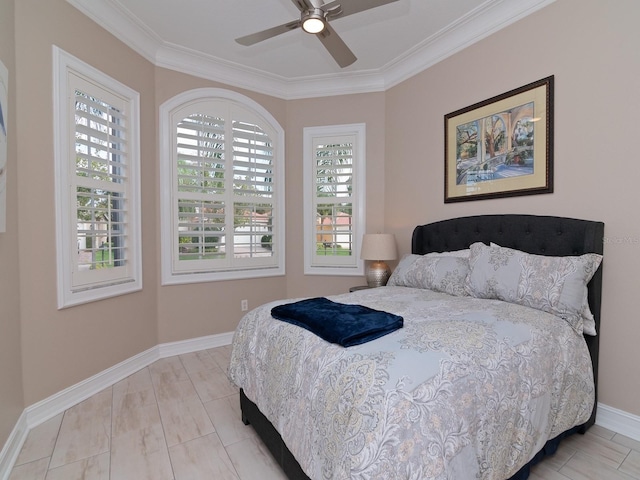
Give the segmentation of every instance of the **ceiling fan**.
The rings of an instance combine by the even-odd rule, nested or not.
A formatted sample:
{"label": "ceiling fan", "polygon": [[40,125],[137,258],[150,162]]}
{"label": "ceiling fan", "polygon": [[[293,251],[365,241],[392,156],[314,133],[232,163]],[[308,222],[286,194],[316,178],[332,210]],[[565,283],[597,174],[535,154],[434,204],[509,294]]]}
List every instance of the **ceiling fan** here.
{"label": "ceiling fan", "polygon": [[292,0],[293,4],[301,11],[300,19],[235,39],[240,45],[249,46],[298,28],[302,28],[305,32],[316,35],[317,37],[342,69],[355,62],[357,58],[331,26],[329,21],[394,2],[399,0],[335,0],[322,4],[322,0]]}

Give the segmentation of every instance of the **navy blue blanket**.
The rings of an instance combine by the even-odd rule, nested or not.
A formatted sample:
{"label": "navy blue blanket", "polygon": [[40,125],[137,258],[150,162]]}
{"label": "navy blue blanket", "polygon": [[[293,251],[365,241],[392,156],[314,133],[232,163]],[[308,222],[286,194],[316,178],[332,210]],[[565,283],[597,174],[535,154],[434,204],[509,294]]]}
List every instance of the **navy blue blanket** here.
{"label": "navy blue blanket", "polygon": [[330,343],[336,343],[346,347],[357,345],[373,340],[403,327],[403,318],[397,315],[363,306],[337,303],[323,297],[319,297],[273,307],[271,313],[274,318],[302,327],[314,333]]}

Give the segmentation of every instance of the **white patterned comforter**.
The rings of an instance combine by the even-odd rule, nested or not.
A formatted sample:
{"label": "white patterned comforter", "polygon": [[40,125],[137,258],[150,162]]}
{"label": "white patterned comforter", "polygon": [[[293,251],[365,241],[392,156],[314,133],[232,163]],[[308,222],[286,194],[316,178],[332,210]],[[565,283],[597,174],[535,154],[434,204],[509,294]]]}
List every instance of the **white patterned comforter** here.
{"label": "white patterned comforter", "polygon": [[277,429],[309,478],[316,479],[396,479],[505,480],[519,470],[547,441],[570,428],[585,422],[591,414],[594,398],[592,366],[584,339],[562,320],[548,313],[501,301],[449,295],[405,287],[385,287],[329,297],[338,302],[360,304],[404,316],[404,328],[367,344],[348,348],[330,344],[304,329],[271,318],[271,307],[287,301],[272,302],[247,313],[235,332],[229,375]]}

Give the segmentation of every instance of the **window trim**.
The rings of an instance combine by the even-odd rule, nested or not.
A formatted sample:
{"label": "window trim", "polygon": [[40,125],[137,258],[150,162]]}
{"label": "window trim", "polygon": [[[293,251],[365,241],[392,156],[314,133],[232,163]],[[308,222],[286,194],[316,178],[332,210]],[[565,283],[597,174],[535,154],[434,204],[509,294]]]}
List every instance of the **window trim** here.
{"label": "window trim", "polygon": [[[61,309],[142,290],[141,219],[140,182],[140,97],[139,93],[95,68],[54,45],[52,49],[53,53],[53,111],[55,182],[57,294],[58,309]],[[127,178],[127,232],[129,240],[127,246],[130,256],[126,275],[93,284],[89,282],[74,287],[73,282],[74,247],[77,242],[77,216],[73,214],[76,203],[76,195],[70,191],[71,177],[75,172],[71,165],[71,155],[75,153],[75,129],[70,122],[69,98],[72,94],[69,90],[68,77],[70,73],[96,84],[100,89],[108,90],[124,98],[129,106],[127,132],[127,167],[129,174]]]}
{"label": "window trim", "polygon": [[[169,194],[161,194],[160,199],[161,223],[161,285],[170,285],[278,276],[285,275],[285,185],[284,130],[276,119],[263,107],[253,100],[239,93],[225,89],[204,87],[183,92],[165,101],[159,109],[160,169],[160,192],[173,192]],[[275,176],[277,186],[274,195],[274,211],[279,220],[274,227],[274,234],[279,238],[277,262],[275,266],[258,266],[239,269],[217,270],[198,272],[173,272],[173,229],[174,201],[173,174],[174,168],[172,116],[173,111],[184,107],[190,103],[202,100],[221,100],[237,104],[242,108],[251,110],[275,131],[274,146],[274,164],[277,165]]]}
{"label": "window trim", "polygon": [[[361,241],[366,229],[365,219],[366,179],[366,124],[362,123],[309,127],[303,128],[303,157],[304,199],[303,203],[304,213],[304,275],[313,275],[358,276],[364,275],[364,261],[360,259]],[[355,193],[353,197],[353,209],[352,213],[354,238],[353,256],[355,261],[353,265],[314,265],[313,258],[316,251],[316,227],[314,205],[316,190],[314,167],[314,139],[320,137],[340,136],[351,135],[355,137],[354,145],[353,168],[354,173],[352,180]]]}

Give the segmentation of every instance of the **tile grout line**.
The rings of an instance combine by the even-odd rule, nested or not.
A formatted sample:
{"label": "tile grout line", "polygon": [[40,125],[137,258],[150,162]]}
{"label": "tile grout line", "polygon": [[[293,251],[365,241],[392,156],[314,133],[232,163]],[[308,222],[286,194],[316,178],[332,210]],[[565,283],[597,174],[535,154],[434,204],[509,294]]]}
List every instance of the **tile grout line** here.
{"label": "tile grout line", "polygon": [[63,413],[58,426],[56,435],[56,439],[54,443],[47,463],[47,467],[45,473],[45,480],[48,475],[48,473],[51,469],[51,465],[56,447],[60,439],[62,428],[63,423],[69,409],[66,409]]}
{"label": "tile grout line", "polygon": [[[218,439],[233,468],[233,472],[239,480],[242,480],[235,464],[232,460],[227,448],[222,441],[213,420],[210,415],[208,410],[205,406],[205,403],[202,398],[199,391],[195,386],[193,379],[190,372],[186,367],[183,360],[182,355],[177,355],[195,391],[199,401],[208,417],[214,429],[214,433]],[[206,350],[202,350],[213,362],[218,368],[220,368],[219,364],[211,354]],[[210,402],[215,400],[213,398]],[[226,397],[220,397],[225,399]]]}
{"label": "tile grout line", "polygon": [[157,362],[157,360],[150,365],[146,367],[148,371],[151,384],[155,401],[155,403],[162,430],[163,437],[169,463],[171,470],[171,476],[173,480],[175,480],[176,476],[172,458],[171,457],[167,440],[167,436],[165,426],[160,409],[160,403],[158,399],[158,395],[156,389],[156,382],[154,382],[154,377],[151,372],[150,366]]}
{"label": "tile grout line", "polygon": [[[621,470],[620,469],[624,463],[634,450],[633,449],[629,449],[629,451],[622,460],[616,469],[618,471],[623,474],[628,475],[631,477],[631,475]],[[633,477],[633,478],[637,479],[638,477],[637,478],[634,474]]]}

